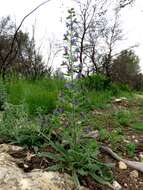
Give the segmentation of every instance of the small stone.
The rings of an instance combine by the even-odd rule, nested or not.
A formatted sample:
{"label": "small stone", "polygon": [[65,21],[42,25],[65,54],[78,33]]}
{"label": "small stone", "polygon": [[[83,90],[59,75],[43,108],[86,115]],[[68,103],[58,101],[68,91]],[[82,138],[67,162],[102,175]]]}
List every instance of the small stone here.
{"label": "small stone", "polygon": [[119,169],[124,170],[128,169],[127,168],[127,165],[122,161],[120,161],[119,164]]}
{"label": "small stone", "polygon": [[81,185],[80,190],[90,190],[88,188],[82,186]]}
{"label": "small stone", "polygon": [[136,156],[133,158],[137,161],[139,161],[139,158]]}
{"label": "small stone", "polygon": [[135,139],[135,136],[133,134],[132,139]]}
{"label": "small stone", "polygon": [[24,168],[28,168],[30,167],[26,164],[24,164]]}
{"label": "small stone", "polygon": [[114,103],[120,103],[124,101],[127,101],[127,98],[126,97],[122,97],[120,98],[116,98],[114,101]]}
{"label": "small stone", "polygon": [[141,151],[139,154],[139,158],[142,163],[143,161],[143,153]]}
{"label": "small stone", "polygon": [[130,141],[126,139],[124,139],[125,144],[126,143],[130,143]]}
{"label": "small stone", "polygon": [[126,183],[124,183],[124,187],[127,188],[128,186],[128,184]]}
{"label": "small stone", "polygon": [[121,190],[122,188],[122,187],[117,181],[113,181],[113,185],[112,183],[113,187],[113,189],[116,190]]}
{"label": "small stone", "polygon": [[135,143],[139,143],[139,142],[136,138],[134,141]]}
{"label": "small stone", "polygon": [[139,174],[137,170],[132,170],[134,171],[130,172],[130,177],[133,178],[138,178],[139,176]]}

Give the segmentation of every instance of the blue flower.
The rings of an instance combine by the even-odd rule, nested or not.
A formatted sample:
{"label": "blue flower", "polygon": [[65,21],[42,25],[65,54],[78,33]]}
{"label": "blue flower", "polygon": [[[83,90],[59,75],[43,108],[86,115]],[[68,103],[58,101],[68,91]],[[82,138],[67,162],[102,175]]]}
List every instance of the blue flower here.
{"label": "blue flower", "polygon": [[71,39],[71,44],[74,45],[76,45],[76,39],[74,38]]}

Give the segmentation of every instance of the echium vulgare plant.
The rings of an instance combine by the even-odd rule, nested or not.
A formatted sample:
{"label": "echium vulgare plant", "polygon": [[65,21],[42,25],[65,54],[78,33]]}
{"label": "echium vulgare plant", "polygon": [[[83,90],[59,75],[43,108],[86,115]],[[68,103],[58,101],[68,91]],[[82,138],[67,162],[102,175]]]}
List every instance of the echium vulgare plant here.
{"label": "echium vulgare plant", "polygon": [[[50,170],[57,170],[71,174],[74,180],[77,190],[81,189],[80,188],[80,180],[83,176],[86,177],[88,176],[102,184],[110,185],[111,175],[110,177],[109,167],[105,164],[98,161],[97,158],[99,151],[99,147],[95,139],[89,138],[83,134],[83,129],[82,122],[84,122],[85,117],[83,116],[84,114],[79,113],[79,108],[82,103],[80,95],[80,90],[77,85],[76,79],[74,77],[74,71],[76,67],[78,59],[78,50],[77,45],[78,35],[76,31],[77,23],[75,11],[72,7],[68,12],[69,16],[68,15],[66,25],[67,31],[64,37],[64,44],[65,42],[64,51],[64,65],[66,65],[68,69],[67,74],[70,78],[65,86],[65,90],[61,93],[60,100],[62,99],[63,103],[70,105],[71,109],[67,110],[62,109],[61,107],[57,109],[51,118],[50,130],[50,135],[47,136],[43,135],[47,139],[49,144],[53,149],[54,151],[50,152],[40,153],[39,156],[47,157],[53,161],[54,165],[47,168]],[[53,139],[52,134],[52,130],[57,133],[56,138]],[[62,124],[61,122],[60,118],[62,120]]]}

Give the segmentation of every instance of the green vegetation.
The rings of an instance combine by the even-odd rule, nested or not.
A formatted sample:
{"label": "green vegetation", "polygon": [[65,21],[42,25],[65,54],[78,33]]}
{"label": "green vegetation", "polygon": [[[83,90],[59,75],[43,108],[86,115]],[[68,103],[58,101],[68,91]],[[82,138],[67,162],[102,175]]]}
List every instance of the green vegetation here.
{"label": "green vegetation", "polygon": [[134,123],[133,125],[133,129],[139,132],[143,132],[143,123],[137,122],[139,123]]}
{"label": "green vegetation", "polygon": [[120,111],[116,113],[115,114],[116,117],[118,122],[119,122],[119,124],[123,126],[127,126],[130,122],[132,118],[132,115],[130,111],[126,110],[121,110],[123,111]]}
{"label": "green vegetation", "polygon": [[126,145],[127,153],[130,155],[128,156],[134,157],[135,156],[136,146],[134,143],[129,143]]}
{"label": "green vegetation", "polygon": [[[36,47],[33,27],[33,36],[30,38],[29,34],[21,31],[20,28],[24,19],[15,33],[15,23],[11,21],[10,17],[3,17],[0,21],[0,27],[1,31],[0,36],[0,74],[1,78],[0,83],[0,141],[23,146],[33,151],[35,157],[39,157],[47,162],[47,169],[61,172],[65,172],[71,175],[78,190],[86,178],[91,184],[95,181],[110,187],[113,181],[112,168],[110,163],[106,163],[106,159],[103,155],[101,150],[104,145],[109,147],[115,151],[126,157],[135,157],[138,140],[138,136],[143,130],[142,118],[143,110],[143,99],[142,95],[138,98],[135,91],[143,89],[143,76],[139,71],[139,57],[130,49],[124,50],[113,56],[113,48],[122,37],[122,32],[119,26],[119,17],[120,9],[127,5],[121,3],[113,10],[114,16],[113,22],[109,21],[106,15],[107,10],[105,9],[106,1],[102,5],[98,2],[93,3],[90,1],[84,4],[80,4],[80,17],[77,17],[74,8],[69,9],[66,19],[66,25],[67,29],[63,40],[64,46],[63,63],[65,74],[59,68],[54,72],[52,67],[44,63],[40,50]],[[50,44],[50,50],[47,63],[52,63],[59,49],[52,53],[53,44]],[[25,19],[35,11],[38,7],[24,18]],[[134,136],[134,132],[139,132]],[[100,12],[96,14],[99,8]],[[130,4],[131,1],[126,4]]]}
{"label": "green vegetation", "polygon": [[23,80],[15,80],[6,83],[6,88],[8,95],[8,103],[10,103],[14,105],[24,104],[27,106],[28,110],[29,113],[33,115],[40,111],[45,114],[50,112],[54,110],[56,107],[56,103],[57,99],[60,89],[62,89],[64,82],[57,79],[44,79],[40,80],[33,81]]}
{"label": "green vegetation", "polygon": [[[114,91],[114,85],[111,84],[111,86],[105,90],[89,89],[83,86],[73,85],[68,81],[63,81],[56,79],[43,79],[34,81],[24,80],[12,80],[8,82],[1,83],[1,92],[4,98],[2,100],[3,109],[0,116],[0,138],[7,142],[27,147],[38,147],[38,156],[49,159],[54,163],[48,167],[48,170],[57,170],[61,172],[66,172],[72,175],[77,186],[79,186],[82,178],[89,176],[93,180],[109,186],[112,181],[111,171],[111,166],[100,160],[100,145],[104,143],[110,145],[111,148],[116,151],[120,148],[124,151],[131,157],[135,156],[136,145],[133,143],[126,143],[124,148],[122,142],[125,137],[124,131],[129,127],[132,130],[142,131],[143,128],[142,123],[138,122],[138,118],[142,117],[142,100],[138,101],[138,109],[127,107],[123,104],[119,105],[114,102],[115,98],[121,97],[121,95],[127,98],[128,104],[131,104],[133,100],[137,101],[133,92],[116,84],[116,94]],[[99,130],[99,138],[96,140],[87,136],[88,132]],[[43,147],[50,147],[51,152],[41,151],[39,150]],[[133,117],[135,114],[136,118]]]}
{"label": "green vegetation", "polygon": [[39,134],[40,130],[40,126],[33,122],[29,120],[27,113],[23,105],[16,105],[6,104],[5,106],[5,110],[3,114],[3,116],[0,122],[0,138],[4,139],[5,141],[20,145],[25,146],[38,146],[42,143],[43,143],[42,137]]}

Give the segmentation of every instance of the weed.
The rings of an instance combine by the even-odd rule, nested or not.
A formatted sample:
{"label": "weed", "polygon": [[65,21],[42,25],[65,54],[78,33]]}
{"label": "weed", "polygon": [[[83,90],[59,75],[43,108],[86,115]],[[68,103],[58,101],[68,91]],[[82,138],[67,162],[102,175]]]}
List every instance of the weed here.
{"label": "weed", "polygon": [[129,156],[134,157],[135,155],[136,146],[135,143],[128,143],[126,146],[127,154],[128,152]]}
{"label": "weed", "polygon": [[123,133],[121,129],[122,128],[118,128],[109,133],[109,139],[108,137],[109,141],[114,149],[116,148],[118,143],[120,143],[123,139]]}
{"label": "weed", "polygon": [[115,114],[116,117],[118,122],[120,123],[118,124],[125,126],[129,125],[130,122],[132,118],[132,115],[130,111],[126,110],[121,110],[123,111],[120,111],[116,113]]}
{"label": "weed", "polygon": [[104,128],[99,131],[99,136],[101,141],[107,140],[109,137],[109,132],[105,129]]}
{"label": "weed", "polygon": [[39,127],[37,124],[30,121],[29,122],[28,116],[26,112],[25,107],[22,105],[15,105],[6,104],[5,109],[5,113],[4,111],[3,116],[0,122],[0,136],[1,138],[9,141],[15,144],[27,146],[34,146],[32,145],[38,146],[42,144],[43,142],[43,140],[39,135],[40,128]]}
{"label": "weed", "polygon": [[143,132],[143,123],[134,123],[133,128],[134,130],[138,131]]}

